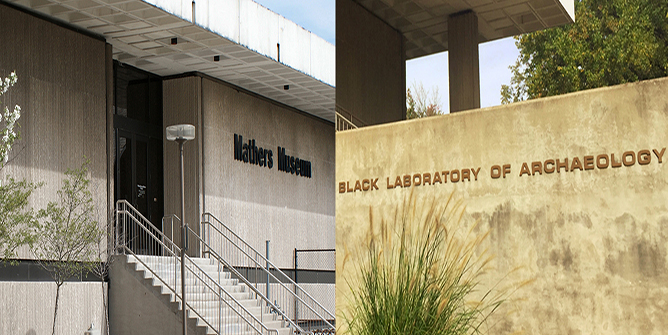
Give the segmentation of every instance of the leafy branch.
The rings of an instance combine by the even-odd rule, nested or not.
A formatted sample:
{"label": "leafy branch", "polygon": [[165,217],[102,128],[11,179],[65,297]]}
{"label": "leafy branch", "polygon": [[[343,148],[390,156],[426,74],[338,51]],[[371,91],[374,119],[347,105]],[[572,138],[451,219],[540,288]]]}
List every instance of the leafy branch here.
{"label": "leafy branch", "polygon": [[101,233],[98,223],[94,217],[94,208],[87,167],[89,162],[87,160],[80,168],[66,171],[62,188],[57,192],[59,201],[49,202],[46,208],[39,211],[36,226],[36,238],[39,243],[35,244],[32,250],[39,263],[51,276],[57,285],[54,312],[53,330],[52,334],[55,334],[60,289],[66,280],[81,275],[83,271],[90,270],[96,255],[96,245]]}
{"label": "leafy branch", "polygon": [[571,92],[668,76],[668,2],[661,0],[576,0],[575,5],[576,22],[567,25],[526,34],[515,38],[520,54],[515,64],[511,66],[512,76],[510,85],[502,85],[502,104],[536,98],[563,94]]}

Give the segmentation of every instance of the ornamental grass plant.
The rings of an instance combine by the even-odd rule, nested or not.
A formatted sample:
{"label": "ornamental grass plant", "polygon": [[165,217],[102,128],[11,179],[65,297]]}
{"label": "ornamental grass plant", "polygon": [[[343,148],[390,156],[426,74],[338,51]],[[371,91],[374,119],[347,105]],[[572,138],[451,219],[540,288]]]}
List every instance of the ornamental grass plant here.
{"label": "ornamental grass plant", "polygon": [[[497,311],[508,295],[508,290],[494,288],[481,290],[479,284],[493,257],[482,246],[489,233],[477,233],[477,223],[466,227],[461,223],[464,210],[461,201],[454,201],[452,193],[446,202],[440,203],[435,200],[426,206],[417,204],[416,198],[412,195],[395,211],[393,221],[381,220],[380,225],[375,227],[371,208],[367,235],[357,252],[359,261],[355,267],[357,278],[345,278],[352,294],[348,311],[343,314],[348,334],[359,335],[420,334],[471,334],[488,333],[490,326],[486,324],[490,316]],[[351,255],[347,250],[343,262],[344,268]]]}

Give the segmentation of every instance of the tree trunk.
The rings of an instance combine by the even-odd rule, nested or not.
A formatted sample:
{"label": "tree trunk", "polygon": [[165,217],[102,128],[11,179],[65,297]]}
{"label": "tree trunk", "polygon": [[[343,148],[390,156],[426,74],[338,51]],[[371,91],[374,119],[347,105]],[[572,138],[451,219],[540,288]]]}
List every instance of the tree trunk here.
{"label": "tree trunk", "polygon": [[55,301],[54,315],[52,333],[52,335],[55,335],[56,325],[56,320],[58,308],[59,296],[59,292],[62,285],[63,284],[57,284],[56,298]]}
{"label": "tree trunk", "polygon": [[104,280],[102,280],[101,283],[103,301],[104,313],[104,320],[105,324],[104,327],[107,331],[103,334],[109,335],[109,320],[107,304],[107,297],[105,293],[104,284]]}

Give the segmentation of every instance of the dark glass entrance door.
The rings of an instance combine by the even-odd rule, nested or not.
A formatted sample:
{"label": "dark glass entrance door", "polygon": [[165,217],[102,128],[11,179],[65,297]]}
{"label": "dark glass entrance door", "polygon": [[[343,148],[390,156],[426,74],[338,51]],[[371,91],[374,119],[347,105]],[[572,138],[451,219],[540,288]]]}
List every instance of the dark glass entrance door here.
{"label": "dark glass entrance door", "polygon": [[162,219],[164,211],[163,188],[162,98],[162,78],[123,63],[115,62],[114,67],[114,105],[115,109],[114,124],[116,139],[116,157],[115,190],[116,200],[126,200],[151,222],[157,229],[162,230]]}
{"label": "dark glass entrance door", "polygon": [[163,213],[163,201],[162,142],[144,135],[117,129],[117,164],[116,179],[117,199],[123,199],[129,202],[160,230]]}

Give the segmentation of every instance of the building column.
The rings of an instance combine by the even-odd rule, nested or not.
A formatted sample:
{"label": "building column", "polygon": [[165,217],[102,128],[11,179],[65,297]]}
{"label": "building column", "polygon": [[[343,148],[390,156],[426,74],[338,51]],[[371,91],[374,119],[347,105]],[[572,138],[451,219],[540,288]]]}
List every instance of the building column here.
{"label": "building column", "polygon": [[406,73],[405,38],[400,32],[380,19],[354,0],[336,0],[336,68],[336,110],[358,126],[368,126],[404,120],[406,113]]}
{"label": "building column", "polygon": [[478,33],[478,22],[477,15],[472,11],[466,11],[451,15],[448,20],[448,47],[449,69],[449,90],[450,112],[454,112],[471,109],[480,108],[480,78],[479,74]]}
{"label": "building column", "polygon": [[[106,143],[107,171],[106,176],[107,182],[107,224],[108,234],[107,247],[114,247],[114,240],[115,234],[114,229],[114,225],[109,223],[114,222],[115,216],[115,195],[114,191],[115,171],[115,142],[113,118],[115,113],[114,108],[114,77],[113,48],[111,44],[105,43],[105,65],[106,99]],[[114,250],[107,250],[113,253]]]}

